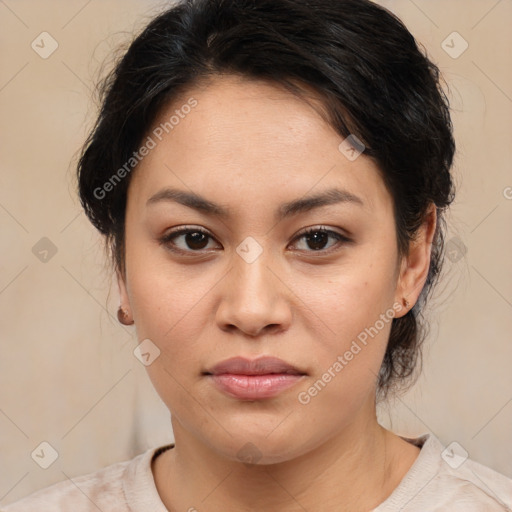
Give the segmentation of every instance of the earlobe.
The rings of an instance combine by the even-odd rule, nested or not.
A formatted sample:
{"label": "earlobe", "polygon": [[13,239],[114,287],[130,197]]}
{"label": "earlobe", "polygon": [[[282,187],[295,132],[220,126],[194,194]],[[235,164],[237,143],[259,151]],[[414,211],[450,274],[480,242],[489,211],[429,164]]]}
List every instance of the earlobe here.
{"label": "earlobe", "polygon": [[128,294],[126,285],[125,280],[121,274],[119,270],[116,270],[116,275],[118,284],[120,299],[120,306],[117,313],[117,317],[119,322],[124,325],[133,325],[134,321],[131,314]]}
{"label": "earlobe", "polygon": [[397,285],[395,301],[403,305],[405,315],[408,311],[416,302],[426,281],[428,275],[430,264],[432,244],[436,229],[437,223],[437,214],[435,204],[431,203],[422,225],[418,230],[415,239],[410,242],[409,250],[407,255],[403,260]]}

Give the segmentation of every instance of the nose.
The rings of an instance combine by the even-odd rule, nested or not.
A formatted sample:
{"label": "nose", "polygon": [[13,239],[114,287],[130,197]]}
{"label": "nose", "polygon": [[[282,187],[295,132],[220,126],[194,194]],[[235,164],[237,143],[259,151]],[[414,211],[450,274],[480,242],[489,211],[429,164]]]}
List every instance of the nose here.
{"label": "nose", "polygon": [[275,266],[267,256],[268,250],[264,249],[262,253],[253,261],[247,261],[237,253],[233,253],[232,267],[223,280],[220,290],[222,295],[216,314],[216,320],[219,327],[225,331],[234,331],[238,330],[251,337],[255,337],[287,330],[290,326],[292,315],[290,299],[293,295]]}

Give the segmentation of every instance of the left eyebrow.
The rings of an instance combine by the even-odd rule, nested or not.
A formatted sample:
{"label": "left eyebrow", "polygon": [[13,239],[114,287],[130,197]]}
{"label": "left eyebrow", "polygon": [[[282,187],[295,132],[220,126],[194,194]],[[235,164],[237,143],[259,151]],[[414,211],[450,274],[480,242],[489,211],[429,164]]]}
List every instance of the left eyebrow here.
{"label": "left eyebrow", "polygon": [[359,197],[344,189],[332,188],[312,196],[307,196],[303,198],[286,203],[280,206],[275,216],[277,221],[279,221],[285,218],[315,209],[323,206],[340,203],[350,203],[361,206],[365,206],[363,200]]}
{"label": "left eyebrow", "polygon": [[[336,188],[332,188],[312,196],[308,196],[280,205],[275,214],[275,220],[280,221],[288,217],[304,213],[323,206],[340,203],[350,203],[361,206],[365,206],[363,200],[359,197],[346,190]],[[148,199],[146,203],[147,206],[164,201],[169,201],[178,203],[206,214],[218,217],[227,218],[231,215],[231,210],[213,202],[196,193],[172,188],[164,188]]]}

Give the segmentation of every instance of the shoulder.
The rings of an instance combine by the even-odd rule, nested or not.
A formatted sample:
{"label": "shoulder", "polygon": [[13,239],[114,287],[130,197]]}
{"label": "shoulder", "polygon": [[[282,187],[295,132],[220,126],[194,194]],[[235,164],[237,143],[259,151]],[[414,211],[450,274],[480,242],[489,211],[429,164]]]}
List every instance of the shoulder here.
{"label": "shoulder", "polygon": [[68,478],[61,482],[35,492],[24,498],[2,508],[2,512],[24,512],[38,510],[48,512],[60,512],[73,510],[73,512],[96,512],[100,510],[120,512],[128,512],[134,509],[127,505],[148,499],[144,494],[150,494],[150,499],[154,499],[156,495],[151,495],[151,489],[155,490],[151,470],[151,460],[154,454],[162,451],[164,447],[150,449],[132,459],[114,464],[92,473],[74,478]]}
{"label": "shoulder", "polygon": [[431,512],[439,512],[447,510],[451,512],[503,512],[512,510],[512,480],[501,474],[468,458],[466,453],[456,442],[444,447],[438,439],[430,434],[409,441],[421,446],[420,454],[415,462],[399,485],[387,500],[374,510],[374,512],[387,512],[398,510],[405,512],[417,512],[427,510]]}
{"label": "shoulder", "polygon": [[481,511],[492,512],[512,511],[512,480],[497,472],[468,458],[460,468],[443,468],[435,477],[430,487],[425,490],[425,496],[427,500],[436,495],[441,507],[450,505],[452,511],[475,512]]}

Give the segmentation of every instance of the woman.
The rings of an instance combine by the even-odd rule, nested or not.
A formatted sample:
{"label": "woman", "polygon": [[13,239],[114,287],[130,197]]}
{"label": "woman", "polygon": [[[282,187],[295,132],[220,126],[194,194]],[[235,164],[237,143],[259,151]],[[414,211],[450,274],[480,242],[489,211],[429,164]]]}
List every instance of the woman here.
{"label": "woman", "polygon": [[109,511],[426,511],[504,511],[512,507],[512,481],[462,456],[430,435],[407,440],[383,428],[376,419],[376,402],[413,380],[423,336],[419,316],[441,268],[443,248],[443,213],[455,197],[450,172],[454,149],[448,103],[440,86],[438,69],[419,51],[409,31],[388,11],[366,0],[191,1],[178,4],[153,20],[131,46],[105,84],[104,102],[98,121],[85,146],[78,167],[80,200],[90,220],[107,239],[120,288],[119,322],[135,326],[140,343],[136,350],[155,388],[171,412],[175,444],[152,449],[131,460],[43,490],[7,507],[6,511],[38,510]]}

